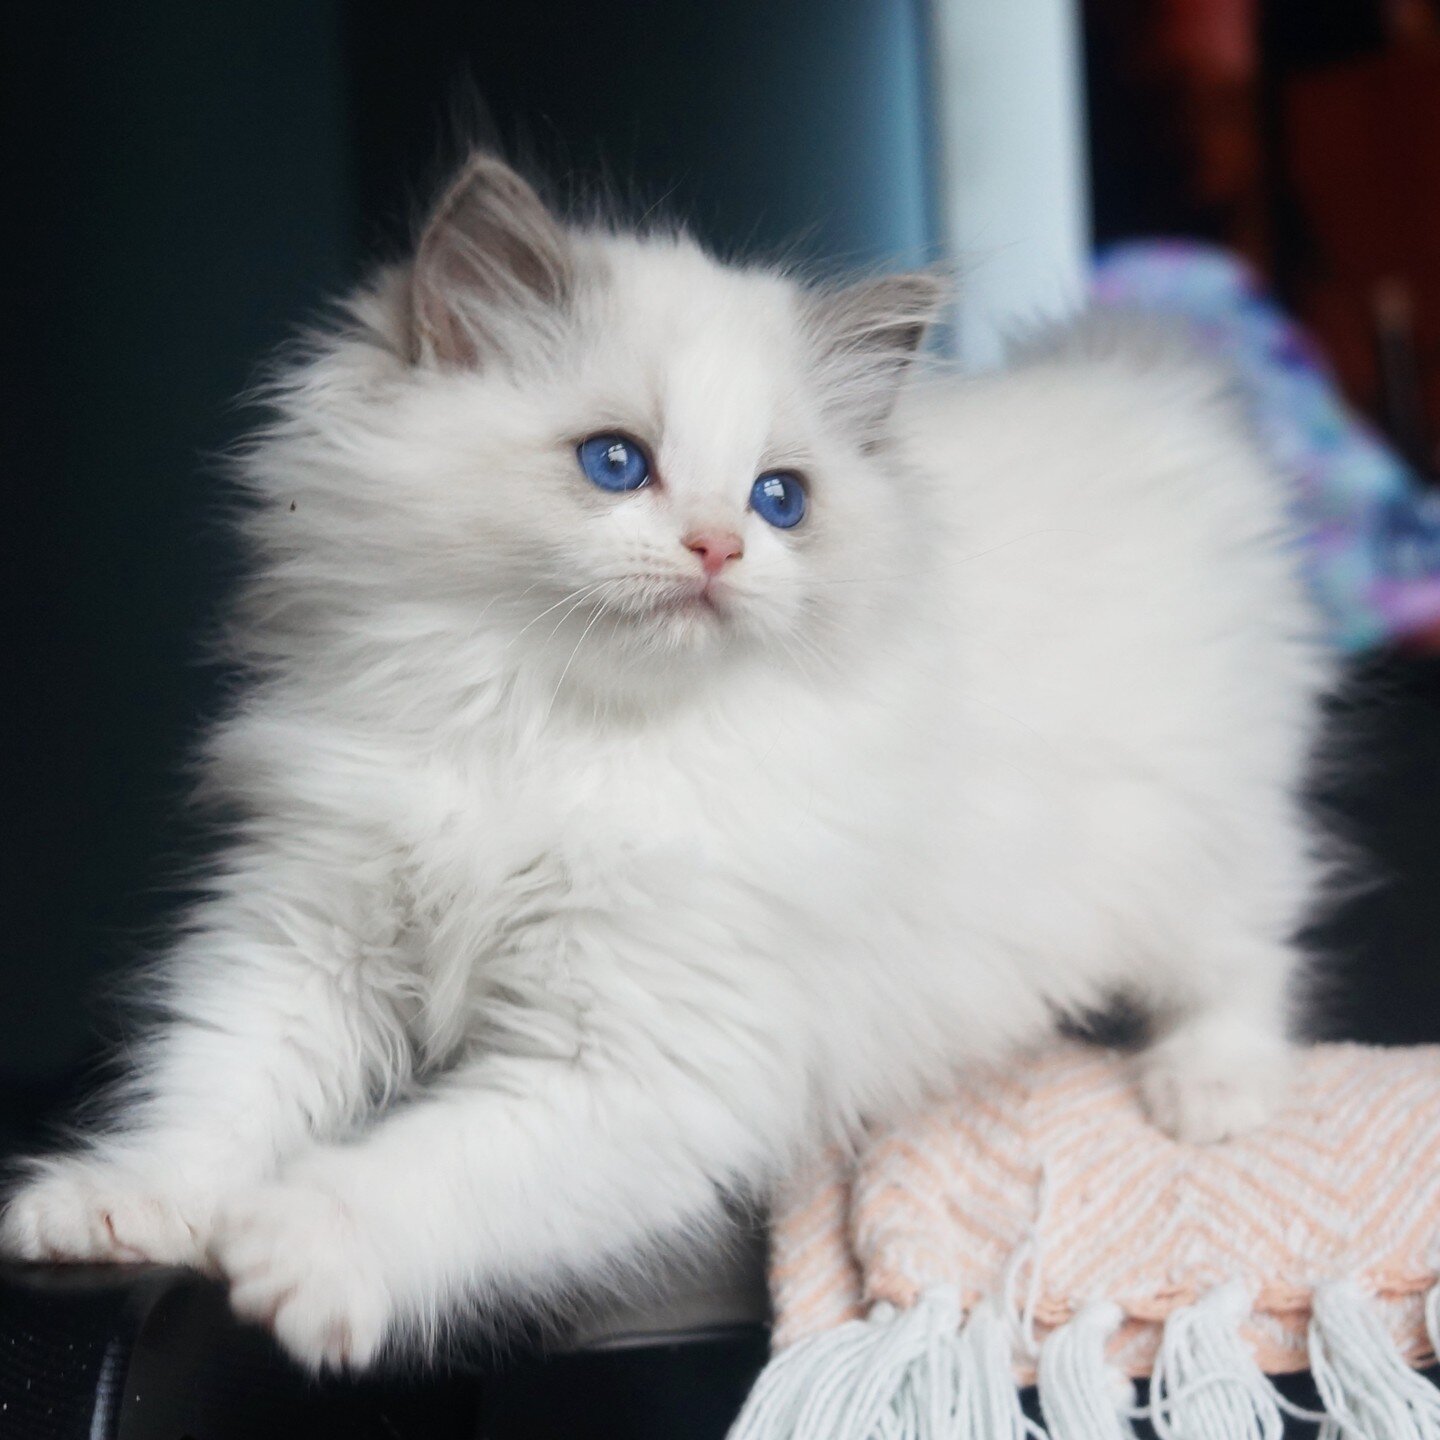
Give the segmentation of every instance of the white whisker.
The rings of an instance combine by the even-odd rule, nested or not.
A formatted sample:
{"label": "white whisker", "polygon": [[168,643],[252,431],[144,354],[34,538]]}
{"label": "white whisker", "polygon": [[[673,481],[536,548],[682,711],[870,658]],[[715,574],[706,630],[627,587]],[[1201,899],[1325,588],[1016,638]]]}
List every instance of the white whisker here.
{"label": "white whisker", "polygon": [[503,649],[507,651],[517,643],[532,626],[556,609],[579,596],[583,598],[586,592],[592,592],[609,582],[601,581],[579,587],[565,595],[532,618],[507,644]]}
{"label": "white whisker", "polygon": [[600,585],[593,586],[583,594],[568,607],[553,627],[546,638],[547,642],[554,639],[560,630],[575,612],[590,601],[605,582],[601,582]]}
{"label": "white whisker", "polygon": [[541,729],[547,724],[563,684],[587,636],[604,613],[603,609],[597,608],[594,614],[586,625],[560,674],[541,723]]}

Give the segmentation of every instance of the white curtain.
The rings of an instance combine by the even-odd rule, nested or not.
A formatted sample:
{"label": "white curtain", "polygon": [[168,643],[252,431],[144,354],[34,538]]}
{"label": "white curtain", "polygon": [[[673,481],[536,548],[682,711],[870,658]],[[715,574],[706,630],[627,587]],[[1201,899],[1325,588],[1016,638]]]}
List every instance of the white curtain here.
{"label": "white curtain", "polygon": [[1075,308],[1083,298],[1089,266],[1090,237],[1079,0],[929,0],[931,78],[937,141],[936,197],[941,240],[948,258],[958,266],[962,291],[956,338],[960,359],[979,369],[997,362],[1007,334]]}

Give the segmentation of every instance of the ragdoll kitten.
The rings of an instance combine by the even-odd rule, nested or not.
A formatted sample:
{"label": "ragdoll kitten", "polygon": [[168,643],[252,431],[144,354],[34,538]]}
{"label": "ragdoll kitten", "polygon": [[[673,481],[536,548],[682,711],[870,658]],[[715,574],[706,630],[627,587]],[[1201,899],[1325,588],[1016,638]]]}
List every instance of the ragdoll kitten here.
{"label": "ragdoll kitten", "polygon": [[1066,328],[993,378],[924,378],[907,366],[944,290],[923,274],[811,289],[772,269],[720,265],[685,237],[566,227],[500,162],[471,161],[430,219],[412,261],[354,299],[347,322],[290,371],[246,467],[256,565],[235,632],[250,684],[207,745],[207,788],[234,817],[232,837],[166,968],[159,1023],[111,1129],[33,1167],[4,1217],[4,1248],[24,1258],[212,1263],[228,1278],[234,1303],[310,1366],[365,1365],[388,1338],[430,1329],[462,1306],[531,1304],[713,1218],[725,1193],[759,1194],[813,1149],[947,1085],[958,1067],[1001,1061],[1117,991],[1140,998],[1157,1022],[1141,1075],[1153,1116],[1180,1139],[1210,1141],[1261,1122],[1284,1089],[1293,942],[1316,872],[1297,794],[1326,669],[1283,533],[1284,496],[1210,368],[1177,345],[1092,320]]}

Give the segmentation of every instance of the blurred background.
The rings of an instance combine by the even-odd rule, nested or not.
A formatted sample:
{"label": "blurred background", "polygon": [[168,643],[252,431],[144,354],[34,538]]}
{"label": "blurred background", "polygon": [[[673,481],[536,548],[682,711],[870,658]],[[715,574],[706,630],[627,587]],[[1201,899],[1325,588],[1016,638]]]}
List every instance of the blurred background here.
{"label": "blurred background", "polygon": [[7,183],[5,468],[11,664],[0,988],[0,1151],[26,1141],[91,1075],[107,1010],[103,986],[157,934],[174,902],[166,878],[202,844],[181,811],[183,757],[225,679],[197,658],[235,564],[216,517],[225,448],[256,418],[238,399],[272,350],[377,259],[395,253],[453,146],[455,108],[571,187],[606,180],[641,205],[664,204],[726,252],[797,252],[824,264],[881,268],[956,256],[966,287],[952,342],[966,364],[994,364],[1008,329],[1095,296],[1185,310],[1248,366],[1274,442],[1304,475],[1312,574],[1354,680],[1334,719],[1339,770],[1322,797],[1373,854],[1379,883],[1321,927],[1330,1032],[1386,1041],[1440,1040],[1440,521],[1440,11],[1432,0],[734,0],[724,4],[454,0],[130,0],[122,5],[74,0],[7,19],[0,84]]}

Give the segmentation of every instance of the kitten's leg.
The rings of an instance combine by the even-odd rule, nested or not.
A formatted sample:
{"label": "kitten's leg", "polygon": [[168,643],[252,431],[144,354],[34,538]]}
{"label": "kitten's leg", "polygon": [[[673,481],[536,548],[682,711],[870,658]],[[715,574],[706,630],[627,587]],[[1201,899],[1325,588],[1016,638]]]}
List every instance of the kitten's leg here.
{"label": "kitten's leg", "polygon": [[[216,1250],[238,1313],[271,1326],[292,1355],[311,1367],[364,1366],[401,1326],[427,1335],[468,1297],[512,1311],[563,1287],[716,1215],[720,1188],[755,1179],[770,1158],[756,1132],[767,1129],[763,1114],[743,1115],[723,1101],[724,1085],[708,1085],[678,1056],[646,1070],[588,1059],[479,1062],[448,1079],[442,1091],[389,1114],[358,1143],[315,1150],[285,1170],[281,1180],[225,1208],[216,1229]],[[753,1074],[755,1111],[779,1102],[778,1091]]]}
{"label": "kitten's leg", "polygon": [[1293,1063],[1288,1028],[1292,979],[1299,966],[1298,952],[1288,943],[1233,940],[1191,957],[1189,967],[1165,971],[1163,997],[1154,1005],[1157,1038],[1141,1058],[1141,1085],[1146,1104],[1156,1123],[1180,1140],[1197,1143],[1214,1142],[1253,1130],[1267,1121],[1284,1099]]}
{"label": "kitten's leg", "polygon": [[359,1114],[372,1087],[391,1079],[407,1051],[395,1002],[375,983],[373,947],[384,943],[373,893],[356,884],[364,869],[321,872],[312,861],[283,856],[252,857],[216,883],[216,893],[194,913],[192,928],[171,958],[160,1001],[163,1020],[139,1053],[137,1071],[116,1098],[113,1129],[83,1138],[74,1152],[32,1161],[0,1220],[0,1252],[25,1260],[203,1262],[213,1211],[224,1194],[259,1183],[286,1156]]}

